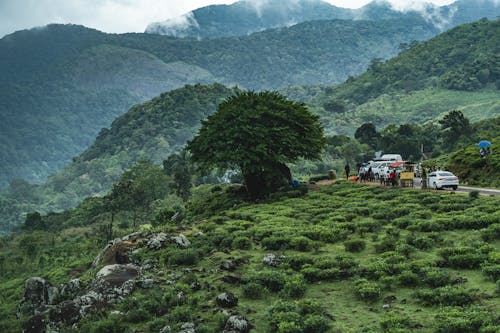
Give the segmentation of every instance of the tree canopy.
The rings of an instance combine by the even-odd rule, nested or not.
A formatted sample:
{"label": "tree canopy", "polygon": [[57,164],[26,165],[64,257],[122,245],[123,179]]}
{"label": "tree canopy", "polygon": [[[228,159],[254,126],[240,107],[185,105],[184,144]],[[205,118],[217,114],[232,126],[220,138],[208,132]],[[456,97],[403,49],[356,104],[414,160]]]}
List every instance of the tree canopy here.
{"label": "tree canopy", "polygon": [[242,92],[225,100],[219,107],[217,112],[202,123],[202,127],[196,137],[188,143],[188,148],[191,152],[194,161],[204,168],[239,169],[242,173],[250,196],[260,196],[291,178],[290,172],[285,163],[293,162],[299,158],[312,159],[319,159],[326,142],[318,117],[310,113],[304,104],[289,100],[278,93],[266,91],[261,93],[249,92]]}

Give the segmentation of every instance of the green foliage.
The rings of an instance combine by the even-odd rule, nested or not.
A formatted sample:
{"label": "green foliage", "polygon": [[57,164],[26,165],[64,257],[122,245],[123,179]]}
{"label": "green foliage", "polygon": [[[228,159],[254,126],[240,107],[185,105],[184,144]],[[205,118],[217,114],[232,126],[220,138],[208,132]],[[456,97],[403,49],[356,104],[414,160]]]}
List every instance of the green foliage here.
{"label": "green foliage", "polygon": [[275,187],[285,185],[291,180],[288,169],[283,163],[292,162],[298,158],[317,159],[325,145],[322,128],[318,122],[318,118],[309,113],[304,104],[287,100],[278,93],[268,92],[259,93],[245,92],[229,98],[220,105],[217,113],[202,122],[202,127],[196,137],[188,143],[187,148],[192,154],[193,160],[206,168],[217,167],[223,169],[238,169],[242,172],[248,192],[252,197],[258,197],[270,192],[276,192]]}
{"label": "green foliage", "polygon": [[343,243],[346,250],[346,251],[353,252],[359,252],[363,250],[366,246],[366,242],[364,240],[360,239],[351,239],[349,240],[343,242],[345,243]]}
{"label": "green foliage", "polygon": [[360,279],[354,282],[354,290],[357,296],[361,299],[368,302],[373,302],[380,298],[381,294],[381,288],[376,282],[372,282],[365,279]]}

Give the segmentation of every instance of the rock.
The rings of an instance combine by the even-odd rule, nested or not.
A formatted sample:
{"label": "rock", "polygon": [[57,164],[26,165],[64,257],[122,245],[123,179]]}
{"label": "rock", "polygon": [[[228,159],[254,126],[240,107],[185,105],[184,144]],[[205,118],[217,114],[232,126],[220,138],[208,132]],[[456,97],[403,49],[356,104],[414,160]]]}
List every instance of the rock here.
{"label": "rock", "polygon": [[383,300],[384,303],[387,304],[394,303],[397,299],[398,298],[394,295],[390,295],[386,297]]}
{"label": "rock", "polygon": [[23,297],[20,302],[18,310],[25,314],[31,315],[35,314],[35,310],[41,306],[44,306],[54,304],[56,299],[58,298],[59,292],[57,288],[50,285],[45,279],[38,277],[33,277],[25,280],[25,287]]}
{"label": "rock", "polygon": [[221,269],[229,271],[231,271],[235,270],[237,266],[235,262],[232,260],[225,260],[225,261],[221,263],[220,268]]}
{"label": "rock", "polygon": [[46,331],[46,325],[44,316],[40,315],[36,315],[31,317],[28,321],[23,324],[23,333],[45,333]]}
{"label": "rock", "polygon": [[171,327],[167,325],[168,326],[164,326],[159,332],[160,333],[171,333]]}
{"label": "rock", "polygon": [[189,240],[182,234],[177,235],[179,236],[174,236],[169,239],[180,247],[185,248],[189,247],[191,244]]}
{"label": "rock", "polygon": [[147,246],[151,249],[156,250],[160,249],[166,241],[168,236],[167,234],[162,232],[163,233],[156,234],[152,234],[148,240],[147,242]]}
{"label": "rock", "polygon": [[180,329],[179,333],[195,333],[195,324],[193,323],[185,323],[181,326],[181,331]]}
{"label": "rock", "polygon": [[140,281],[140,286],[145,289],[149,289],[153,287],[155,282],[154,279],[148,278],[147,278]]}
{"label": "rock", "polygon": [[96,278],[99,280],[107,282],[110,286],[120,286],[127,281],[136,277],[139,275],[139,267],[130,264],[124,265],[114,264],[116,265],[109,265],[104,267],[97,273]]}
{"label": "rock", "polygon": [[80,320],[80,307],[73,301],[64,301],[55,307],[50,310],[49,314],[49,318],[51,322],[63,323],[67,325],[72,325],[76,323]]}
{"label": "rock", "polygon": [[60,297],[65,300],[72,299],[76,297],[83,287],[83,284],[81,280],[77,278],[69,281],[62,287],[60,293]]}
{"label": "rock", "polygon": [[191,287],[191,290],[196,291],[200,290],[201,288],[201,284],[197,281],[196,281],[192,283],[190,287]]}
{"label": "rock", "polygon": [[216,301],[217,305],[221,307],[225,307],[229,308],[237,306],[238,302],[238,298],[233,294],[229,292],[226,292],[221,294],[216,297]]}
{"label": "rock", "polygon": [[277,266],[281,265],[285,258],[284,256],[277,256],[276,254],[270,253],[268,254],[266,254],[263,259],[263,263],[266,265],[274,267],[279,267]]}
{"label": "rock", "polygon": [[382,308],[385,310],[389,310],[391,307],[391,305],[389,304],[383,304]]}
{"label": "rock", "polygon": [[224,328],[223,333],[248,333],[250,329],[250,325],[248,321],[243,317],[238,315],[233,315],[235,316],[232,316],[228,319]]}

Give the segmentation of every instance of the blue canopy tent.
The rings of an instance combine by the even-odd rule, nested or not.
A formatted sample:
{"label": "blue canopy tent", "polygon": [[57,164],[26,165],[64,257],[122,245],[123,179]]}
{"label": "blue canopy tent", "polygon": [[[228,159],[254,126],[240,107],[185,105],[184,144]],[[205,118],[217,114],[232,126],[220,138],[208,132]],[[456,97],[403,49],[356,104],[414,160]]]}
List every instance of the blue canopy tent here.
{"label": "blue canopy tent", "polygon": [[484,148],[491,147],[491,143],[489,141],[483,140],[481,141],[477,144],[479,148]]}

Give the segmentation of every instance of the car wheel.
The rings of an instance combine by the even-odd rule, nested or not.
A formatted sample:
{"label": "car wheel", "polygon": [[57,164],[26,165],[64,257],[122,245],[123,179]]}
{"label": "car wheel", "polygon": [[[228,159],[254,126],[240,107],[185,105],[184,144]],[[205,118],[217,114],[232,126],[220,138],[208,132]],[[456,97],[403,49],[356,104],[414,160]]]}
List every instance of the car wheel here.
{"label": "car wheel", "polygon": [[457,185],[453,185],[452,188],[453,190],[457,190],[458,186]]}

